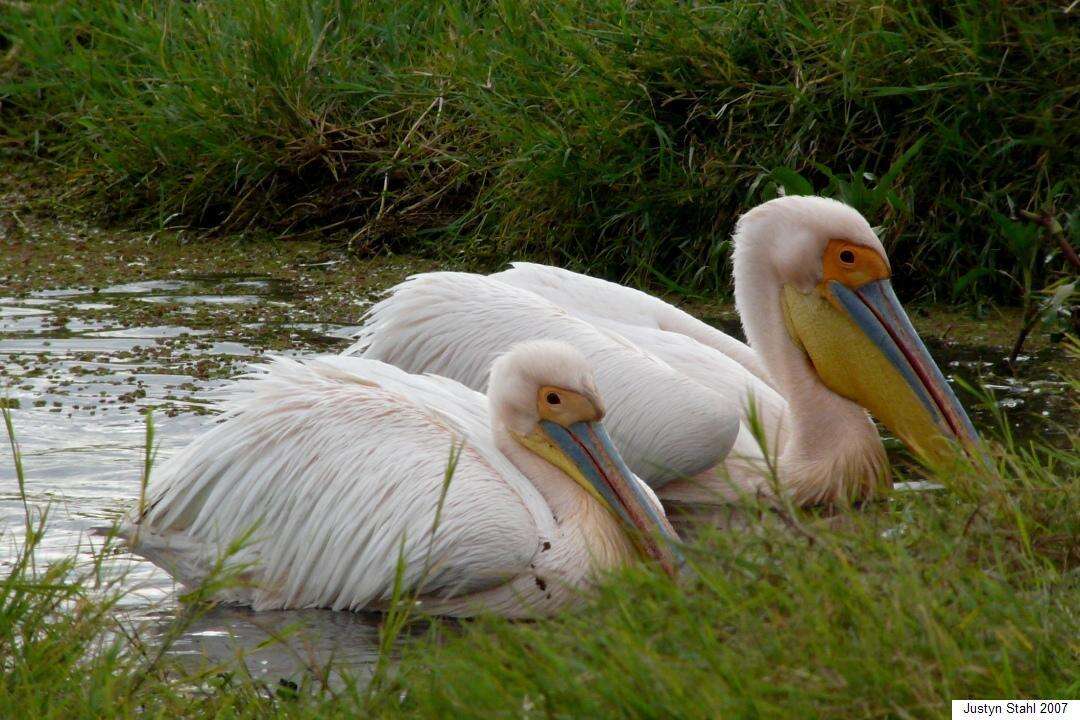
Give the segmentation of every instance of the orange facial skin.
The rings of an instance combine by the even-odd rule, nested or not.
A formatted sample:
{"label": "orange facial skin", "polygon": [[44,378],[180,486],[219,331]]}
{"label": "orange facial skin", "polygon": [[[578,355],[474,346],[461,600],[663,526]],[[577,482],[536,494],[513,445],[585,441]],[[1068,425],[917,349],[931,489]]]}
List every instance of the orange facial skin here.
{"label": "orange facial skin", "polygon": [[823,277],[822,286],[826,288],[830,281],[834,280],[850,288],[856,288],[870,282],[891,277],[891,271],[885,259],[874,249],[843,240],[833,239],[828,244],[823,255]]}
{"label": "orange facial skin", "polygon": [[567,428],[578,422],[585,422],[598,421],[604,416],[603,408],[598,406],[591,400],[578,393],[565,389],[549,386],[542,386],[538,391],[537,400],[539,418],[551,421]]}

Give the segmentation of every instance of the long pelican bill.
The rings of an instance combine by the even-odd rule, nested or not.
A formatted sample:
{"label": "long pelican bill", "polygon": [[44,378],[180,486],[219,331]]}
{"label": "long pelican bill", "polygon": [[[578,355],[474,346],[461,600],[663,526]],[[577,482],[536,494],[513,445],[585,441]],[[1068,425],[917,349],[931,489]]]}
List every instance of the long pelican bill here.
{"label": "long pelican bill", "polygon": [[835,392],[864,406],[927,462],[943,462],[952,457],[957,443],[975,457],[981,457],[979,437],[966,413],[915,330],[886,276],[852,287],[835,280],[828,280],[820,286],[818,293],[802,293],[790,286],[784,287],[784,303],[790,328],[809,356],[822,381]]}
{"label": "long pelican bill", "polygon": [[578,421],[566,427],[549,420],[541,420],[537,432],[523,439],[526,445],[568,474],[621,521],[643,554],[656,560],[670,577],[676,577],[680,562],[673,544],[678,542],[678,536],[666,518],[650,500],[614,446],[603,424],[598,421]]}

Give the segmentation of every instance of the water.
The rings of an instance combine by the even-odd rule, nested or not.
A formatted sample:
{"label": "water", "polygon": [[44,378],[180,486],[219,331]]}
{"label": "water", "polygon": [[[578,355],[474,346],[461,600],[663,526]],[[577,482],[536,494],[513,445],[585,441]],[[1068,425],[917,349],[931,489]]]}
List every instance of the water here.
{"label": "water", "polygon": [[[145,443],[145,409],[155,408],[159,464],[215,422],[204,397],[268,350],[290,354],[337,351],[348,344],[371,288],[351,290],[344,300],[311,279],[338,261],[307,264],[287,279],[271,275],[175,276],[171,279],[41,291],[0,298],[0,384],[7,386],[27,475],[29,503],[52,509],[39,560],[67,557],[78,547],[86,559],[89,529],[110,524],[137,500]],[[174,645],[171,653],[196,665],[231,661],[242,651],[250,672],[273,682],[321,667],[331,660],[362,675],[375,657],[378,616],[313,610],[256,614],[241,608],[218,608],[198,620]],[[1070,407],[1063,378],[1045,367],[1051,355],[1035,354],[1024,363],[1032,370],[1020,381],[1005,372],[1002,349],[992,345],[928,342],[946,373],[989,383],[1019,434],[1049,438],[1060,435]],[[177,609],[177,589],[165,572],[128,554],[111,560],[110,571],[125,572],[132,591],[121,610],[153,631],[167,628]],[[0,453],[0,515],[6,528],[21,528],[24,508],[14,486],[10,453]],[[993,422],[990,409],[972,407],[976,425]],[[5,533],[0,562],[9,562],[12,538]],[[269,636],[289,635],[285,645],[263,645]],[[330,305],[338,309],[328,314],[310,313],[305,308]],[[738,331],[729,320],[716,320],[724,329]]]}
{"label": "water", "polygon": [[[109,525],[137,500],[146,439],[145,409],[155,407],[159,464],[214,422],[202,396],[220,386],[284,336],[290,340],[284,354],[333,351],[344,347],[355,327],[325,323],[274,322],[268,335],[266,323],[250,322],[237,309],[273,308],[276,315],[293,304],[292,286],[269,277],[232,278],[221,276],[123,284],[94,290],[89,288],[34,292],[22,297],[0,297],[0,383],[6,388],[26,473],[29,504],[49,508],[49,525],[37,557],[40,562],[67,557],[76,549],[90,562],[90,529]],[[314,610],[257,614],[238,608],[217,608],[197,620],[172,647],[172,654],[196,664],[228,662],[242,649],[250,672],[274,681],[334,662],[362,674],[375,657],[377,616]],[[110,561],[109,572],[124,573],[131,590],[120,609],[151,632],[163,632],[175,614],[178,589],[168,575],[153,565],[127,554]],[[180,325],[130,325],[132,303],[210,308],[214,318],[199,317],[200,330]],[[10,453],[6,449],[0,458],[0,514],[4,528],[21,528],[25,511],[15,485]],[[10,565],[14,538],[4,533],[0,564]],[[261,647],[270,636],[290,635],[285,645]]]}

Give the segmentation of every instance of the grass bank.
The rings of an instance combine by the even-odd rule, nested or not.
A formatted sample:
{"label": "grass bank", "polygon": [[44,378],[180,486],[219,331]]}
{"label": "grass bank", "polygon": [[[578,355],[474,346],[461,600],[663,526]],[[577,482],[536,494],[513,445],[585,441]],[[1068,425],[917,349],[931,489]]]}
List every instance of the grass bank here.
{"label": "grass bank", "polygon": [[908,292],[938,299],[1015,298],[1026,274],[1045,272],[1036,228],[1020,212],[1056,213],[1075,242],[1080,227],[1062,212],[1075,207],[1080,176],[1080,32],[1067,3],[966,0],[749,1],[695,5],[672,0],[642,2],[411,0],[203,0],[199,2],[58,0],[38,3],[0,2],[0,148],[6,157],[40,156],[110,212],[137,215],[147,222],[235,231],[259,226],[288,237],[338,232],[358,249],[418,252],[487,264],[525,255],[637,281],[700,290],[726,289],[731,224],[739,211],[778,192],[818,192],[846,199],[879,224]]}
{"label": "grass bank", "polygon": [[[372,687],[351,681],[326,689],[312,677],[295,687],[257,681],[230,667],[184,668],[162,651],[174,633],[146,642],[114,612],[125,586],[101,581],[105,546],[88,565],[70,560],[38,568],[32,550],[45,520],[39,509],[28,508],[22,551],[0,582],[0,716],[62,718],[187,717],[284,718],[369,717],[943,717],[953,697],[1076,697],[1080,691],[1075,671],[1080,657],[1080,459],[1073,450],[998,443],[993,451],[997,471],[936,475],[945,489],[901,493],[867,507],[830,513],[747,508],[724,530],[705,531],[686,546],[689,570],[677,586],[649,567],[632,569],[607,579],[581,610],[537,623],[513,623],[492,618],[456,625],[434,624],[429,636],[409,643],[401,660],[383,665]],[[197,592],[175,622],[177,635],[200,606]],[[401,614],[387,619],[385,632],[399,631]],[[18,473],[19,488],[32,481]]]}
{"label": "grass bank", "polygon": [[635,571],[605,585],[587,611],[535,626],[489,622],[468,626],[460,637],[406,657],[401,684],[404,708],[421,716],[463,715],[483,718],[517,713],[540,717],[821,718],[945,717],[951,698],[1033,696],[1058,693],[1072,698],[1080,689],[1074,671],[1080,648],[1074,640],[1080,607],[1078,523],[1065,517],[1079,508],[1068,495],[1080,489],[1079,458],[1035,452],[1012,456],[1002,464],[1010,479],[951,478],[949,493],[896,496],[885,505],[836,516],[751,514],[743,523],[696,540],[688,553],[695,575],[680,588],[664,583],[660,575]]}

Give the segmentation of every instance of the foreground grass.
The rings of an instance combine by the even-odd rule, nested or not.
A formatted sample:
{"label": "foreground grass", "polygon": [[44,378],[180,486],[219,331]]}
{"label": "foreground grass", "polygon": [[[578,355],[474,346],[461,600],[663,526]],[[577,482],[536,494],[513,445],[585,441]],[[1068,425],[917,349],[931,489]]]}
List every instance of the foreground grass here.
{"label": "foreground grass", "polygon": [[898,493],[883,503],[832,513],[743,509],[729,528],[706,531],[687,546],[689,572],[677,586],[649,568],[636,568],[608,579],[582,609],[545,621],[517,624],[490,618],[460,625],[435,623],[430,637],[406,645],[400,663],[387,665],[372,687],[348,679],[328,690],[306,681],[297,692],[258,682],[229,668],[183,669],[161,652],[200,608],[204,593],[189,597],[173,628],[149,644],[115,612],[124,584],[101,579],[107,544],[88,566],[73,560],[36,568],[32,553],[46,519],[28,507],[22,550],[0,585],[0,717],[346,717],[353,716],[576,717],[938,717],[946,714],[949,699],[968,697],[1076,697],[1080,692],[1076,670],[1080,656],[1080,457],[1071,448],[996,447],[997,472],[964,472],[937,477],[949,487],[935,491]]}
{"label": "foreground grass", "polygon": [[[960,0],[745,1],[696,5],[675,0],[594,1],[346,0],[59,0],[41,3],[0,2],[0,151],[49,158],[75,185],[98,192],[112,211],[141,213],[157,224],[191,224],[233,231],[259,225],[289,236],[342,231],[355,248],[420,250],[487,262],[529,255],[596,271],[701,289],[727,288],[728,237],[735,214],[778,191],[824,193],[844,198],[881,225],[895,265],[938,298],[1015,297],[1014,279],[1045,272],[1035,226],[1021,219],[1018,211],[1051,212],[1075,206],[1080,176],[1077,64],[1080,35],[1067,3]],[[1061,219],[1076,241],[1080,227]]]}
{"label": "foreground grass", "polygon": [[1080,657],[1080,527],[1077,522],[1080,469],[1076,456],[1028,456],[1007,461],[1011,479],[990,484],[972,477],[953,484],[952,492],[898,496],[886,505],[830,518],[795,517],[798,532],[771,515],[756,516],[731,531],[716,531],[695,543],[689,555],[697,576],[676,588],[657,575],[636,570],[604,586],[588,611],[532,626],[488,621],[468,626],[460,637],[405,657],[401,683],[405,708],[422,716],[453,714],[480,717],[514,714],[571,717],[947,717],[950,699],[970,697],[1076,697],[1080,687],[1075,671]]}

